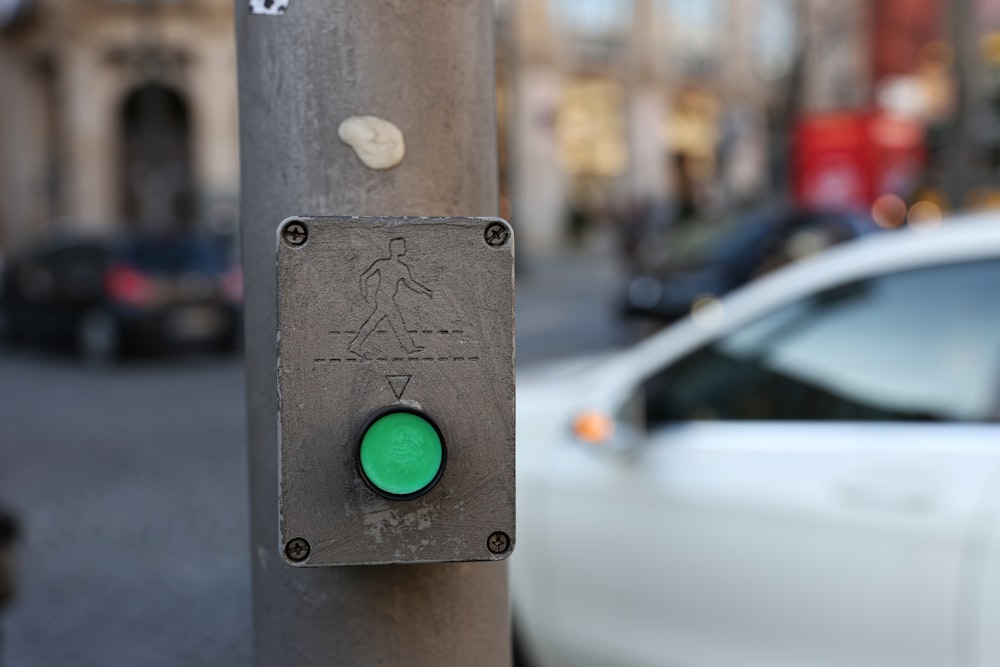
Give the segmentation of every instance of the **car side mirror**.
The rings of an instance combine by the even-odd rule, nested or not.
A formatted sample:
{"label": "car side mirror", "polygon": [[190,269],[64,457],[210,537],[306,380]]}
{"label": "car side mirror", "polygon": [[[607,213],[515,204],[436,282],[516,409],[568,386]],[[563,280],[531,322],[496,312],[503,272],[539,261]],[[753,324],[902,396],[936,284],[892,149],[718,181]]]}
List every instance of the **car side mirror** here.
{"label": "car side mirror", "polygon": [[640,389],[632,394],[615,416],[598,410],[583,410],[573,418],[572,427],[573,433],[577,440],[594,448],[621,456],[628,457],[637,452],[645,439],[644,396]]}

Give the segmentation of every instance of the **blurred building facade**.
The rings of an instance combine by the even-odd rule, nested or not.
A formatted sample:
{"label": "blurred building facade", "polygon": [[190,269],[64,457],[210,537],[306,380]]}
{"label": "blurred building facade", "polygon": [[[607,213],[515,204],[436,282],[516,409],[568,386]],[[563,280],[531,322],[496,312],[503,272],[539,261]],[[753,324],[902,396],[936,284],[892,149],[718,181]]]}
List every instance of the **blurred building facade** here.
{"label": "blurred building facade", "polygon": [[[789,86],[802,78],[796,58],[800,37],[798,0],[509,0],[498,2],[500,14],[509,23],[507,49],[512,77],[510,145],[513,165],[510,187],[516,226],[529,247],[556,246],[576,217],[614,219],[616,210],[638,203],[662,202],[681,213],[690,208],[716,208],[765,199],[777,186],[770,156],[776,153],[772,135],[785,129],[771,122],[787,98]],[[826,93],[819,88],[806,92],[813,98]]]}
{"label": "blurred building facade", "polygon": [[231,0],[90,0],[82,3],[53,0],[5,0],[0,17],[0,248],[11,249],[45,233],[73,230],[103,230],[129,226],[152,230],[182,229],[203,225],[235,224],[238,183],[238,148],[235,60]]}
{"label": "blurred building facade", "polygon": [[[929,195],[944,208],[960,208],[1000,198],[986,191],[1000,174],[1000,0],[505,0],[497,3],[510,24],[508,49],[512,73],[511,191],[515,221],[531,246],[554,246],[582,207],[599,215],[621,201],[665,200],[676,216],[695,206],[703,217],[766,199],[797,197],[794,179],[803,162],[803,146],[795,145],[798,127],[835,118],[829,128],[860,127],[879,136],[851,148],[833,146],[834,153],[855,150],[869,185],[849,204],[865,207],[887,192],[910,202]],[[809,163],[822,166],[828,155],[805,155]]]}
{"label": "blurred building facade", "polygon": [[[805,115],[884,108],[914,116],[932,130],[927,149],[946,176],[957,172],[943,167],[979,149],[987,177],[1000,170],[1000,84],[1000,0],[496,0],[503,213],[512,217],[525,251],[556,248],[576,225],[611,219],[633,203],[660,203],[675,216],[691,209],[718,211],[788,194],[794,128]],[[238,146],[232,0],[0,0],[0,249],[9,250],[38,235],[61,229],[224,227],[237,221]]]}
{"label": "blurred building facade", "polygon": [[[497,0],[501,117],[505,186],[525,248],[550,248],[562,242],[568,215],[574,209],[595,217],[621,202],[704,196],[707,181],[722,178],[727,196],[750,197],[764,187],[765,115],[788,70],[794,38],[793,0]],[[238,182],[238,150],[231,0],[93,0],[69,3],[56,0],[4,0],[0,16],[0,90],[7,91],[0,104],[0,246],[9,249],[35,236],[64,228],[185,228],[235,220]]]}

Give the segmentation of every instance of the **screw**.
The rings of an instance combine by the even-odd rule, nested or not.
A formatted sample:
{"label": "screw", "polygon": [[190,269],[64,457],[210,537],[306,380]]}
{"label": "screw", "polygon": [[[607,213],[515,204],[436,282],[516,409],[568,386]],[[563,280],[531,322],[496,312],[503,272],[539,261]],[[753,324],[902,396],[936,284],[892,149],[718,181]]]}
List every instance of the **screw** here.
{"label": "screw", "polygon": [[508,551],[510,547],[510,539],[508,535],[500,530],[491,534],[487,541],[488,548],[491,553],[499,555]]}
{"label": "screw", "polygon": [[507,241],[510,235],[508,228],[504,225],[497,222],[493,222],[485,229],[484,237],[487,244],[494,247],[498,247],[504,245]]}
{"label": "screw", "polygon": [[304,244],[308,236],[307,228],[299,221],[291,221],[282,229],[282,238],[289,246],[298,246]]}
{"label": "screw", "polygon": [[309,556],[310,550],[310,545],[304,538],[294,538],[286,544],[285,550],[285,554],[288,559],[293,562],[299,562],[303,561]]}

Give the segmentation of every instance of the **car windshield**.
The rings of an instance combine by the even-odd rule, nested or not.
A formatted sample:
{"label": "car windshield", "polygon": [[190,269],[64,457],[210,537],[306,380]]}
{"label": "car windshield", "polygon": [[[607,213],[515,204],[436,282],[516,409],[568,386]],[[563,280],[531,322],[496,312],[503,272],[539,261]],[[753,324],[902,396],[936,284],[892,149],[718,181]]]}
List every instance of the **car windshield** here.
{"label": "car windshield", "polygon": [[181,239],[159,240],[144,239],[131,242],[123,248],[122,259],[141,269],[152,273],[203,272],[222,272],[226,267],[226,257],[222,244],[206,239]]}

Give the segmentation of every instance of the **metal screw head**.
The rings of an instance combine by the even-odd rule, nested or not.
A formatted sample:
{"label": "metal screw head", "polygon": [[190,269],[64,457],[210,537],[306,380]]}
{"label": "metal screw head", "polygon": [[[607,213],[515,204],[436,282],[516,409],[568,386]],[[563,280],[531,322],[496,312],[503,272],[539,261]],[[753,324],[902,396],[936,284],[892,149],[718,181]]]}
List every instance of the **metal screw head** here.
{"label": "metal screw head", "polygon": [[307,227],[299,221],[291,221],[282,228],[282,238],[287,245],[294,246],[300,246],[306,242],[308,235]]}
{"label": "metal screw head", "polygon": [[487,541],[487,545],[490,552],[497,555],[505,553],[510,549],[510,537],[505,533],[501,531],[498,531],[491,534]]}
{"label": "metal screw head", "polygon": [[289,561],[296,562],[304,561],[309,556],[310,550],[310,545],[304,538],[294,538],[285,545],[285,555]]}
{"label": "metal screw head", "polygon": [[503,246],[509,238],[510,232],[506,226],[498,222],[492,222],[486,229],[484,233],[484,238],[488,245],[495,247]]}

